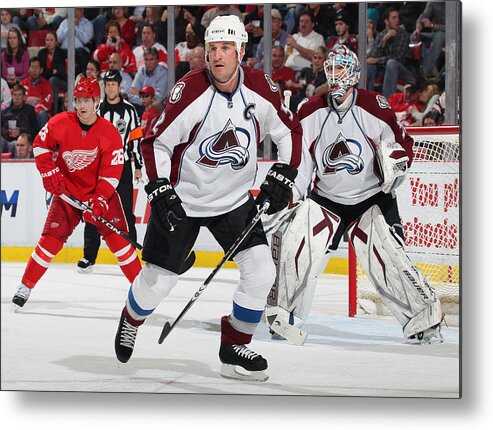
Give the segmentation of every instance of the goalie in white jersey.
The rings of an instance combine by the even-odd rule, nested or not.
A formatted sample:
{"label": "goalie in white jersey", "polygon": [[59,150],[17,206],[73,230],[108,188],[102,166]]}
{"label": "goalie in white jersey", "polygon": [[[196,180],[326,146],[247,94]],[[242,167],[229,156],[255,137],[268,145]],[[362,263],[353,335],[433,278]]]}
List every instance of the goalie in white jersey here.
{"label": "goalie in white jersey", "polygon": [[[116,354],[120,361],[127,362],[133,351],[137,329],[177,283],[179,274],[184,271],[184,263],[193,247],[201,227],[207,227],[224,250],[228,250],[257,212],[256,205],[270,200],[269,213],[275,213],[288,205],[301,156],[302,144],[301,127],[296,117],[282,104],[278,88],[268,75],[253,74],[240,66],[248,36],[241,21],[236,16],[221,16],[213,20],[205,34],[206,61],[207,67],[187,74],[171,90],[165,110],[155,125],[152,136],[142,141],[142,151],[149,182],[146,187],[152,210],[144,242],[142,255],[146,263],[141,274],[132,285],[121,318],[115,341]],[[232,313],[221,318],[221,345],[219,355],[223,365],[222,376],[243,378],[231,368],[238,365],[251,372],[252,379],[264,380],[267,360],[246,348],[261,318],[267,296],[275,277],[275,269],[261,222],[251,232],[232,256],[240,271],[240,282],[233,296]],[[268,133],[278,147],[279,161],[273,165],[264,182],[256,203],[251,194],[257,172],[257,148]]]}
{"label": "goalie in white jersey", "polygon": [[[283,244],[287,248],[295,247],[297,254],[290,253],[297,261],[282,261],[281,276],[294,266],[299,267],[303,243],[318,243],[317,233],[327,230],[317,256],[312,250],[305,267],[304,278],[298,273],[278,280],[270,296],[278,300],[274,305],[303,319],[309,311],[317,277],[325,268],[328,258],[322,255],[337,248],[343,234],[347,231],[361,264],[385,303],[402,326],[405,338],[424,343],[443,341],[439,329],[443,317],[439,302],[433,290],[405,254],[403,248],[403,237],[394,190],[403,182],[406,172],[413,160],[413,140],[397,120],[386,99],[380,94],[356,88],[361,73],[357,56],[343,45],[330,52],[324,65],[329,88],[328,94],[311,97],[300,105],[298,115],[303,130],[304,154],[300,177],[311,177],[310,173],[314,172],[314,181],[308,194],[311,208],[294,209],[305,214],[321,214],[311,230],[307,229],[309,237],[300,236],[298,248],[289,225],[283,225],[284,236],[292,242]],[[273,306],[266,306],[266,314],[273,330],[282,335],[287,334],[271,322],[275,317],[279,318]],[[303,332],[294,330],[300,344],[304,341]],[[279,323],[286,329],[286,318]],[[287,292],[273,291],[283,287]]]}

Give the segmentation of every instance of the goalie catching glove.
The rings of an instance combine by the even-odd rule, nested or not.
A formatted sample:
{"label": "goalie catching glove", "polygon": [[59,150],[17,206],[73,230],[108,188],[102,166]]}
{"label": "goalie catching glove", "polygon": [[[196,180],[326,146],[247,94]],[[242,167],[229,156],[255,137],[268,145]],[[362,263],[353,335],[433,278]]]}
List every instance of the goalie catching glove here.
{"label": "goalie catching glove", "polygon": [[294,182],[297,175],[297,170],[284,163],[274,163],[268,172],[265,179],[260,187],[260,192],[256,200],[256,204],[260,206],[267,200],[271,203],[267,213],[269,216],[280,211],[287,207],[291,199],[293,190]]}
{"label": "goalie catching glove", "polygon": [[404,181],[407,171],[409,159],[403,147],[398,142],[392,142],[380,141],[377,146],[377,152],[383,179],[381,186],[384,193],[389,193],[401,185]]}
{"label": "goalie catching glove", "polygon": [[157,228],[164,233],[167,231],[173,231],[176,225],[187,217],[182,205],[181,200],[167,178],[161,178],[150,182],[144,187],[148,195],[148,200],[151,206],[151,209],[155,216]]}

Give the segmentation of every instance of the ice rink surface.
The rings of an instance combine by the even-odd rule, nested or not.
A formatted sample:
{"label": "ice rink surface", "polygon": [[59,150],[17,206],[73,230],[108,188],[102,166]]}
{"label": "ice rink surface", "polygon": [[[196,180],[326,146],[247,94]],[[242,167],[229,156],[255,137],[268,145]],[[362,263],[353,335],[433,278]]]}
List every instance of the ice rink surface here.
{"label": "ice rink surface", "polygon": [[219,375],[220,363],[218,356],[220,332],[220,317],[230,312],[232,294],[239,276],[235,269],[222,269],[193,306],[161,345],[157,341],[164,321],[174,320],[208,275],[211,269],[194,268],[182,276],[177,286],[139,330],[133,358],[125,365],[115,359],[113,341],[129,286],[117,266],[97,265],[92,274],[78,274],[74,265],[53,264],[32,292],[29,300],[19,314],[12,311],[11,299],[22,276],[24,264],[2,262],[1,281],[1,390],[150,393],[241,394],[288,396],[345,396],[457,398],[459,394],[459,328],[452,326],[442,328],[445,343],[436,345],[405,345],[400,326],[390,317],[347,317],[347,281],[345,277],[328,276],[321,280],[317,289],[312,312],[304,327],[309,334],[306,343],[300,347],[281,341],[272,341],[266,325],[260,324],[250,347],[269,361],[268,382],[247,382],[225,379]]}

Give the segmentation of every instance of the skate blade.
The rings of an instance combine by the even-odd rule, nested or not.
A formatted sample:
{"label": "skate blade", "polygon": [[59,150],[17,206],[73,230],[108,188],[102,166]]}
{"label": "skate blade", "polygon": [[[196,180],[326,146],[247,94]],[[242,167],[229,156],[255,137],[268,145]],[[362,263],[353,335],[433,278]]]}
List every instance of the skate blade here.
{"label": "skate blade", "polygon": [[89,266],[91,267],[83,268],[78,268],[78,273],[84,274],[89,273],[91,273],[93,270],[93,266]]}
{"label": "skate blade", "polygon": [[11,308],[14,313],[19,313],[22,309],[22,307],[14,303],[11,303]]}
{"label": "skate blade", "polygon": [[268,380],[269,376],[263,371],[248,371],[241,367],[242,366],[237,366],[223,363],[221,369],[220,374],[224,377],[230,379],[242,380],[247,381],[253,381],[264,382]]}

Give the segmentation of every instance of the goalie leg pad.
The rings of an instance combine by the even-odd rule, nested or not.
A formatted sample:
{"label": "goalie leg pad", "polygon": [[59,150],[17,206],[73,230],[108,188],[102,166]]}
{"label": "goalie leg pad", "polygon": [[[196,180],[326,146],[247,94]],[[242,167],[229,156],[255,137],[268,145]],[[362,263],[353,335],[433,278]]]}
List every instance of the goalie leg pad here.
{"label": "goalie leg pad", "polygon": [[[272,316],[275,311],[269,310],[268,307],[276,307],[293,314],[302,320],[308,315],[311,305],[316,284],[316,277],[324,270],[328,260],[327,252],[336,231],[340,223],[339,217],[316,203],[310,199],[306,199],[291,212],[284,220],[276,232],[272,235],[271,246],[273,258],[276,265],[277,275],[274,284],[268,297],[266,311]],[[282,329],[271,326],[272,330],[277,333]],[[276,321],[284,321],[281,315]]]}
{"label": "goalie leg pad", "polygon": [[433,290],[417,268],[406,255],[403,246],[386,222],[379,208],[375,205],[368,209],[357,222],[350,227],[349,233],[357,256],[374,287],[381,296],[383,301],[404,329],[404,336],[410,337],[439,324],[442,319],[440,304]]}

